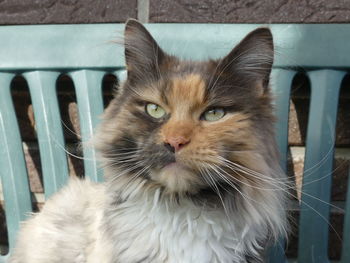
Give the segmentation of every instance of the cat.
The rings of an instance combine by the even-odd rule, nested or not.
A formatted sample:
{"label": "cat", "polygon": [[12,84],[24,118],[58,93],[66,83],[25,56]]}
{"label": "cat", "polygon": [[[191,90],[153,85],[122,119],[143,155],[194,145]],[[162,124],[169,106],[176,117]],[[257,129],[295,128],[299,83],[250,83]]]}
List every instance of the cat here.
{"label": "cat", "polygon": [[106,109],[93,141],[101,156],[106,182],[98,184],[87,180],[71,179],[69,184],[47,201],[42,211],[34,216],[22,225],[15,248],[10,259],[9,263],[94,263],[179,262],[224,263],[263,262],[266,247],[285,235],[288,229],[285,210],[285,175],[279,165],[279,157],[275,141],[274,126],[275,120],[269,83],[274,54],[272,34],[268,28],[259,28],[250,33],[222,59],[203,61],[185,61],[164,52],[144,26],[136,20],[131,19],[126,22],[124,38],[127,79],[118,89],[114,98]]}

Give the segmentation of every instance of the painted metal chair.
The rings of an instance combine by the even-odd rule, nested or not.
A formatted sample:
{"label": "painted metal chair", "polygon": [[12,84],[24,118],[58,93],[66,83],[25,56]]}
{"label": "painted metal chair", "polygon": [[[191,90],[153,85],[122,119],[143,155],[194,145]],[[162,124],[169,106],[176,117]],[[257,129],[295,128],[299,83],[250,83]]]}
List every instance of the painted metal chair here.
{"label": "painted metal chair", "polygon": [[[65,145],[56,93],[56,80],[61,73],[68,74],[73,80],[78,104],[82,141],[90,139],[103,109],[101,80],[107,73],[116,75],[119,80],[123,80],[125,76],[123,53],[123,48],[110,42],[118,35],[122,35],[123,24],[96,24],[87,25],[0,26],[0,172],[3,189],[10,250],[14,246],[16,233],[20,223],[32,209],[26,168],[21,139],[10,91],[11,80],[17,75],[22,75],[28,84],[35,115],[46,199],[62,186],[69,176],[66,153],[60,145]],[[305,70],[311,84],[311,102],[309,116],[303,186],[299,231],[299,248],[297,262],[304,263],[315,262],[319,263],[328,262],[328,236],[332,174],[333,151],[335,131],[335,127],[339,93],[342,80],[350,65],[350,55],[348,43],[350,39],[350,25],[337,25],[269,25],[273,32],[275,42],[281,54],[276,56],[272,77],[272,87],[276,97],[276,106],[278,118],[277,137],[281,153],[281,166],[286,169],[287,152],[289,104],[292,80],[300,67]],[[148,28],[164,49],[185,58],[202,59],[209,57],[220,57],[229,51],[232,46],[258,25],[200,24],[148,24]],[[350,263],[350,189],[347,198],[341,263]],[[83,149],[85,175],[96,181],[102,180],[102,174],[94,160],[95,154],[94,149]],[[270,262],[293,262],[284,255],[280,245],[271,254]],[[0,263],[5,262],[9,256],[0,256]]]}

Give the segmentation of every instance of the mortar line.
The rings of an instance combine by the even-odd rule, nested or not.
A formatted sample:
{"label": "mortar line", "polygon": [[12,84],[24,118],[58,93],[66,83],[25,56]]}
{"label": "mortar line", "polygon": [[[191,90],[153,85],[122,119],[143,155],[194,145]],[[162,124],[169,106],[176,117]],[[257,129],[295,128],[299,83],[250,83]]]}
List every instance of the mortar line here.
{"label": "mortar line", "polygon": [[137,19],[142,23],[148,23],[149,21],[149,14],[150,0],[137,0]]}

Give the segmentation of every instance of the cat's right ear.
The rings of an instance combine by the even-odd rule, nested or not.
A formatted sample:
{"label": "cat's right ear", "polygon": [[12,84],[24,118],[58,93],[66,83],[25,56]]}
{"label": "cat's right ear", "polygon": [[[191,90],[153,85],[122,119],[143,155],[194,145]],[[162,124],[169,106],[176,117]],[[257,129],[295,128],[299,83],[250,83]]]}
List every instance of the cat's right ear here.
{"label": "cat's right ear", "polygon": [[217,74],[223,78],[235,77],[234,83],[235,82],[247,83],[256,88],[252,90],[257,94],[263,94],[268,89],[269,79],[273,64],[274,54],[273,36],[269,28],[258,28],[247,35],[229,54],[220,61],[217,70]]}
{"label": "cat's right ear", "polygon": [[125,55],[125,59],[128,75],[128,79],[140,80],[146,80],[147,77],[153,79],[158,77],[159,73],[159,66],[164,58],[165,54],[151,35],[147,30],[141,23],[134,19],[129,19],[126,23],[124,34]]}

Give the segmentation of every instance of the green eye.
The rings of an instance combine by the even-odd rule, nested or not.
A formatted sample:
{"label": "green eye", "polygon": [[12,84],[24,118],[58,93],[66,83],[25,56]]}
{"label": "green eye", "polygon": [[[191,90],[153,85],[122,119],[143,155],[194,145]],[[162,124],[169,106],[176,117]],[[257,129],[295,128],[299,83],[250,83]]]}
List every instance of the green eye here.
{"label": "green eye", "polygon": [[158,105],[151,103],[150,103],[146,105],[146,112],[152,117],[158,119],[163,117],[166,113],[164,109]]}
{"label": "green eye", "polygon": [[214,108],[209,110],[205,112],[204,111],[203,118],[204,120],[209,121],[216,121],[222,118],[225,114],[225,113],[224,109],[220,108]]}

